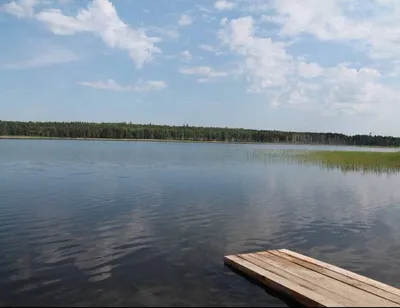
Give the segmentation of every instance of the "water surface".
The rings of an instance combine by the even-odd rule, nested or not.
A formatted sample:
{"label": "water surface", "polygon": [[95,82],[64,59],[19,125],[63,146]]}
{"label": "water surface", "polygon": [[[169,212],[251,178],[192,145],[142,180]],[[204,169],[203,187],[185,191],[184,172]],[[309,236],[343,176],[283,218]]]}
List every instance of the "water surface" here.
{"label": "water surface", "polygon": [[308,148],[303,146],[180,143],[35,140],[0,140],[0,306],[36,305],[109,306],[123,305],[158,306],[283,306],[287,304],[223,266],[223,255],[269,249],[287,248],[334,264],[400,288],[400,176],[327,170],[316,166],[266,160],[262,153],[266,150],[277,149]]}

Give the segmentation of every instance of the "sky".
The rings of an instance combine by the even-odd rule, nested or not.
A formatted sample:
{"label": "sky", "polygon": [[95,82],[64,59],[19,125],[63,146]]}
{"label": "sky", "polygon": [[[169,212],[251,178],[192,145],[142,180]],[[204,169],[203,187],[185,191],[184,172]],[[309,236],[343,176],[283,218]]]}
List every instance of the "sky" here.
{"label": "sky", "polygon": [[0,120],[124,122],[177,125],[212,126],[277,130],[375,134],[400,136],[400,27],[400,0],[159,0],[0,0]]}

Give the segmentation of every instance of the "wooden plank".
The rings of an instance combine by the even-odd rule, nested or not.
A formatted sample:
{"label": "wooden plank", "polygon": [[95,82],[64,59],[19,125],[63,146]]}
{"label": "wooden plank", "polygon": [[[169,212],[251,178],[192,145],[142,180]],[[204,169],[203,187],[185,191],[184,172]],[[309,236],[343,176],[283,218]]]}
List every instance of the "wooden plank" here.
{"label": "wooden plank", "polygon": [[243,259],[277,275],[295,283],[300,286],[317,293],[323,296],[323,297],[331,299],[340,304],[344,306],[357,306],[361,307],[364,305],[358,304],[354,301],[350,299],[346,298],[323,287],[322,287],[313,281],[307,280],[297,273],[293,273],[290,268],[285,267],[281,264],[272,260],[265,259],[265,261],[263,257],[257,257],[257,254],[242,254],[237,256]]}
{"label": "wooden plank", "polygon": [[279,251],[291,256],[310,263],[324,268],[343,275],[365,283],[390,293],[400,296],[400,290],[391,286],[369,278],[365,277],[344,269],[335,266],[315,259],[308,257],[286,249],[281,249],[277,251]]}
{"label": "wooden plank", "polygon": [[[267,251],[268,252],[263,252],[252,254],[255,257],[271,266],[279,267],[292,274],[309,282],[314,282],[326,290],[330,290],[333,294],[337,294],[348,300],[361,306],[376,306],[395,307],[399,306],[398,304],[359,289],[335,279],[333,279],[319,272],[314,271],[275,255]],[[355,305],[350,303],[349,306],[353,306]]]}
{"label": "wooden plank", "polygon": [[254,278],[263,284],[271,288],[295,298],[300,303],[308,306],[329,307],[344,307],[344,306],[311,290],[303,287],[289,280],[279,276],[258,266],[243,259],[237,256],[226,256],[224,259],[225,263],[234,267],[246,274]]}
{"label": "wooden plank", "polygon": [[326,276],[343,282],[357,288],[380,297],[391,301],[399,305],[400,305],[400,296],[387,291],[383,290],[365,282],[342,274],[320,266],[313,263],[308,262],[292,256],[283,252],[275,250],[270,250],[269,253],[285,259],[309,269],[313,271],[318,272]]}
{"label": "wooden plank", "polygon": [[[347,291],[337,287],[335,288],[329,285],[329,280],[328,282],[323,280],[323,276],[319,275],[314,275],[312,272],[293,263],[289,262],[286,263],[279,259],[274,259],[273,255],[270,257],[264,255],[258,254],[252,254],[252,256],[262,262],[264,262],[267,268],[278,268],[285,272],[289,273],[295,277],[302,280],[305,283],[311,283],[318,286],[319,290],[322,289],[329,292],[325,296],[329,298],[334,299],[340,303],[346,306],[364,306],[368,304],[367,302],[363,301],[357,301],[355,296],[352,297]],[[339,300],[337,296],[342,297]]]}
{"label": "wooden plank", "polygon": [[254,278],[266,286],[291,296],[300,303],[310,306],[373,306],[400,307],[400,290],[393,287],[374,280],[351,272],[332,265],[285,249],[280,249],[247,254],[228,256],[225,257],[225,263],[230,265],[250,276]]}

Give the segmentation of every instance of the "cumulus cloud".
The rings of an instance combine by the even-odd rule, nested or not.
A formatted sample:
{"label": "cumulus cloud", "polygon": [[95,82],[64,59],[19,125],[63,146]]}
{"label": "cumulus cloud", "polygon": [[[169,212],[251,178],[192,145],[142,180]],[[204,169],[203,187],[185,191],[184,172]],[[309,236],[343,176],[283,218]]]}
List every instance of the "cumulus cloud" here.
{"label": "cumulus cloud", "polygon": [[292,64],[293,61],[292,56],[287,53],[283,43],[278,43],[274,42],[269,38],[258,37],[254,35],[254,21],[252,17],[248,16],[230,21],[226,19],[222,21],[223,30],[219,32],[219,36],[223,43],[227,45],[231,50],[244,58],[241,69],[247,73],[247,77],[252,85],[251,91],[260,92],[262,89],[277,86],[281,86],[287,83],[287,77],[293,74],[294,68]]}
{"label": "cumulus cloud", "polygon": [[381,83],[382,75],[377,69],[365,67],[355,68],[347,63],[341,63],[337,66],[323,67],[316,63],[308,62],[293,56],[287,51],[284,43],[275,41],[268,37],[262,37],[255,34],[254,19],[249,16],[231,20],[225,19],[221,22],[222,28],[218,35],[222,44],[228,47],[230,51],[240,57],[239,70],[249,84],[248,91],[267,94],[271,106],[276,107],[284,104],[306,108],[319,109],[324,112],[333,112],[349,114],[356,114],[373,112],[379,104],[395,103],[395,99],[400,93],[387,87]]}
{"label": "cumulus cloud", "polygon": [[328,41],[347,42],[358,48],[363,48],[371,58],[380,59],[397,57],[400,51],[400,32],[397,26],[400,15],[400,3],[397,1],[384,1],[380,0],[364,1],[352,1],[330,0],[323,1],[307,0],[302,1],[290,0],[272,0],[268,8],[273,9],[276,14],[267,16],[266,20],[279,24],[281,27],[280,34],[283,36],[297,36],[304,33],[313,35],[318,39],[322,41]]}
{"label": "cumulus cloud", "polygon": [[322,75],[323,71],[323,68],[319,65],[317,63],[313,63],[299,62],[297,65],[297,73],[298,73],[300,77],[307,78],[314,78]]}
{"label": "cumulus cloud", "polygon": [[[186,31],[178,32],[182,27],[191,25],[194,19],[201,25],[213,26],[217,11],[235,10],[235,19],[222,19],[219,29],[207,29],[198,48],[216,55],[225,55],[229,53],[228,57],[219,57],[218,67],[229,67],[229,73],[236,72],[241,76],[247,92],[264,94],[271,106],[286,105],[320,110],[326,113],[334,111],[340,114],[357,114],[377,111],[381,114],[396,105],[400,94],[395,82],[400,76],[400,31],[397,26],[400,15],[400,1],[390,0],[349,1],[337,0],[269,0],[213,0],[211,4],[195,5],[178,16],[173,25],[134,27],[122,20],[110,0],[95,0],[72,16],[61,9],[47,9],[51,4],[66,2],[61,0],[52,2],[45,0],[8,0],[6,4],[0,5],[0,10],[20,18],[28,18],[42,23],[56,35],[73,35],[81,33],[89,33],[101,39],[108,47],[118,49],[127,53],[138,68],[152,61],[155,56],[161,53],[160,44],[161,39],[173,39],[175,51],[166,55],[160,55],[160,59],[168,59],[180,66],[184,60],[187,66],[178,68],[180,73],[194,77],[197,82],[206,82],[228,76],[227,72],[214,69],[216,64],[204,63],[200,66],[189,66],[189,61],[200,60],[188,50],[194,50],[193,40],[176,40],[181,35],[186,35]],[[23,69],[74,61],[78,58],[73,52],[54,50],[32,55],[25,60],[0,65],[0,69]],[[118,84],[114,79],[103,81],[81,82],[85,86],[116,91],[151,91],[166,88],[166,83],[159,81],[142,81],[129,85]],[[313,58],[316,49],[323,50],[328,44],[346,47],[340,56],[330,56],[328,51],[325,59]],[[346,63],[342,61],[352,61],[358,54],[360,63]],[[346,54],[352,47],[354,53],[346,60]],[[212,39],[216,30],[218,35],[217,42]],[[198,30],[188,26],[187,30]],[[235,69],[231,70],[231,65],[236,65]],[[300,42],[300,48],[295,47]]]}
{"label": "cumulus cloud", "polygon": [[112,79],[108,79],[107,81],[83,82],[79,82],[80,85],[97,89],[107,90],[121,92],[126,91],[145,92],[154,91],[158,91],[163,89],[167,87],[167,84],[163,81],[145,81],[139,80],[136,84],[132,85],[119,85],[116,81]]}
{"label": "cumulus cloud", "polygon": [[215,2],[214,7],[219,10],[230,10],[234,8],[235,4],[232,2],[231,2],[224,0],[219,0]]}
{"label": "cumulus cloud", "polygon": [[181,26],[187,26],[192,24],[193,22],[192,18],[188,15],[186,14],[182,14],[179,19],[178,24]]}
{"label": "cumulus cloud", "polygon": [[34,7],[39,4],[39,0],[18,0],[16,1],[12,1],[8,3],[2,5],[0,8],[6,12],[19,18],[23,18],[32,17],[34,16]]}
{"label": "cumulus cloud", "polygon": [[47,25],[54,34],[63,35],[71,35],[76,33],[89,32],[101,38],[107,46],[114,48],[118,48],[127,52],[138,68],[142,67],[146,63],[152,61],[154,53],[159,53],[162,51],[154,44],[160,41],[160,37],[148,37],[143,29],[136,29],[129,26],[121,20],[113,4],[107,0],[95,0],[85,9],[81,9],[75,17],[65,15],[58,9],[49,9],[36,14],[36,19]]}

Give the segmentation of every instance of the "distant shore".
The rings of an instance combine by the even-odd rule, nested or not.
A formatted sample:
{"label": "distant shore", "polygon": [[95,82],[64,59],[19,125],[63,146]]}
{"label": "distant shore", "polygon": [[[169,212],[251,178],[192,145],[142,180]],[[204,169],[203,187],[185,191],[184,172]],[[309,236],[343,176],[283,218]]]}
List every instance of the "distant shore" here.
{"label": "distant shore", "polygon": [[397,147],[383,146],[354,145],[334,144],[319,144],[297,143],[263,142],[246,142],[242,141],[238,142],[213,140],[192,140],[186,139],[182,140],[174,139],[136,139],[114,138],[85,138],[79,137],[75,138],[57,137],[31,136],[0,136],[0,140],[9,140],[13,139],[16,140],[63,140],[86,141],[113,141],[136,142],[152,142],[185,143],[205,143],[228,144],[250,144],[259,145],[263,144],[286,145],[311,146],[335,146],[344,147],[367,148],[395,148]]}
{"label": "distant shore", "polygon": [[346,135],[342,133],[322,132],[305,132],[239,128],[218,127],[190,126],[186,124],[178,126],[174,125],[167,125],[127,123],[66,122],[4,121],[0,120],[0,135],[8,139],[78,140],[128,141],[173,142],[189,142],[245,144],[279,144],[302,145],[326,145],[396,147],[400,147],[400,137],[388,136],[358,134],[354,135]]}
{"label": "distant shore", "polygon": [[[220,143],[243,144],[266,144],[268,143],[254,142],[232,142],[228,141],[210,140],[194,140],[186,139],[182,140],[176,139],[137,139],[115,138],[85,138],[79,137],[75,138],[59,137],[54,137],[32,136],[0,136],[0,139],[20,139],[24,140],[24,139],[28,140],[32,139],[41,140],[72,140],[95,141],[112,141],[141,142],[183,142],[206,143]],[[284,143],[279,143],[282,144]]]}

